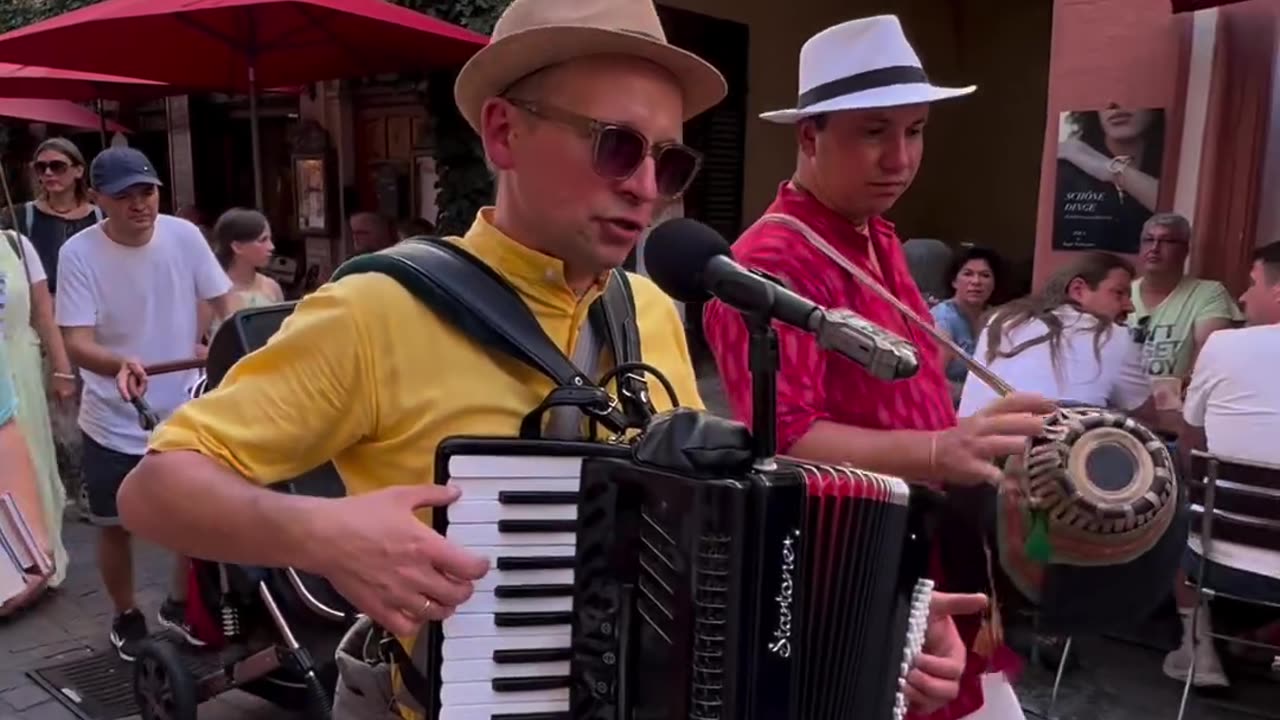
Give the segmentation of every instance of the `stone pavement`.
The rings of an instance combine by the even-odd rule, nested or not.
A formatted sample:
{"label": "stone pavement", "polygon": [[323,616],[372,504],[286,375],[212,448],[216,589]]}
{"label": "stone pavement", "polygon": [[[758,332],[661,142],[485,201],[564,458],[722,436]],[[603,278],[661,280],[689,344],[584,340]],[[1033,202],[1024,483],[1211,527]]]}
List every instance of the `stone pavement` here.
{"label": "stone pavement", "polygon": [[[73,720],[75,716],[24,675],[27,670],[51,664],[109,646],[110,603],[103,590],[96,570],[93,528],[69,516],[64,527],[64,537],[71,560],[67,579],[63,586],[28,611],[0,622],[0,720]],[[139,603],[156,630],[155,614],[166,593],[171,565],[168,554],[155,547],[140,543],[134,548]],[[289,713],[245,693],[233,692],[215,699],[201,707],[200,720],[260,720],[294,717]]]}

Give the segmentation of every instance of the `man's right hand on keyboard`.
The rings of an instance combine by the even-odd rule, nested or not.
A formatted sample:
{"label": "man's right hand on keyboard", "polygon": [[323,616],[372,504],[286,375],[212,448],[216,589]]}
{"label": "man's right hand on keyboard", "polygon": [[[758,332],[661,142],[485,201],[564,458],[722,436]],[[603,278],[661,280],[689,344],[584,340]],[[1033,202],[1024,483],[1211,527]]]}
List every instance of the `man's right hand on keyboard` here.
{"label": "man's right hand on keyboard", "polygon": [[309,536],[328,540],[311,548],[315,556],[309,569],[327,578],[340,593],[375,622],[398,636],[414,635],[426,621],[442,621],[473,594],[473,583],[489,571],[489,558],[467,552],[450,543],[417,517],[416,510],[449,505],[460,497],[457,488],[433,485],[397,487],[331,501],[310,520]]}

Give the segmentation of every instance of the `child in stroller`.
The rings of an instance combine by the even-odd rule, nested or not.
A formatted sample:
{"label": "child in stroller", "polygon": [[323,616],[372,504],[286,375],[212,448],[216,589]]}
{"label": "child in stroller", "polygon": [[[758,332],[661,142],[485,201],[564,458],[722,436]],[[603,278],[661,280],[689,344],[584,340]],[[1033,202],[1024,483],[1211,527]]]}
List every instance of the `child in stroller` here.
{"label": "child in stroller", "polygon": [[[229,565],[192,559],[188,583],[187,621],[204,647],[196,649],[161,632],[149,639],[134,665],[134,693],[143,720],[196,720],[198,704],[233,689],[240,689],[313,719],[328,720],[337,676],[334,653],[347,628],[356,620],[354,608],[323,579],[289,568],[261,568]],[[264,343],[294,307],[292,302],[240,311],[224,322],[213,339],[201,381],[192,388],[193,397],[213,389],[236,360]],[[311,496],[341,497],[346,491],[333,465],[326,464],[290,481],[273,487],[278,491]],[[133,401],[145,429],[153,428],[156,418],[141,398]],[[149,373],[191,367],[191,363],[174,363],[162,368],[148,368]]]}

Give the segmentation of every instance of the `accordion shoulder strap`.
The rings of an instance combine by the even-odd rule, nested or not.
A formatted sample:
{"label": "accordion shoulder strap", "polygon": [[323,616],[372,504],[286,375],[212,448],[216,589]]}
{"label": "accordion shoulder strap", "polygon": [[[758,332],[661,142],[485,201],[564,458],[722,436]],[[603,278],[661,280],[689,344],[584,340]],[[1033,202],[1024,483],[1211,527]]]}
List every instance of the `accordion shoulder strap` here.
{"label": "accordion shoulder strap", "polygon": [[442,238],[417,237],[378,252],[351,259],[335,270],[333,280],[367,271],[389,275],[422,302],[435,310],[447,321],[478,342],[508,355],[544,374],[560,387],[573,388],[582,400],[581,407],[613,432],[623,432],[629,424],[618,403],[581,371],[547,336],[528,307],[511,286],[492,268],[456,244]]}

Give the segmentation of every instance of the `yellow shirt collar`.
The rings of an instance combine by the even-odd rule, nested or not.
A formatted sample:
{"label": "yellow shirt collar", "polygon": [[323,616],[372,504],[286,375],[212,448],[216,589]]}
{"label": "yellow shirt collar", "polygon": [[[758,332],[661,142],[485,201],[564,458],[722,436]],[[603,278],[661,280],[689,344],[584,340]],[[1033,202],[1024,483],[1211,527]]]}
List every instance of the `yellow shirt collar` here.
{"label": "yellow shirt collar", "polygon": [[581,298],[566,284],[563,260],[539,252],[509,237],[492,224],[493,207],[485,207],[480,210],[472,226],[459,242],[461,246],[486,262],[520,293],[536,313],[543,310],[572,314],[583,304],[590,305],[603,291],[609,274],[602,275]]}

